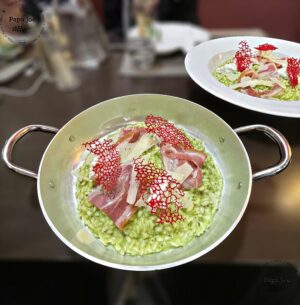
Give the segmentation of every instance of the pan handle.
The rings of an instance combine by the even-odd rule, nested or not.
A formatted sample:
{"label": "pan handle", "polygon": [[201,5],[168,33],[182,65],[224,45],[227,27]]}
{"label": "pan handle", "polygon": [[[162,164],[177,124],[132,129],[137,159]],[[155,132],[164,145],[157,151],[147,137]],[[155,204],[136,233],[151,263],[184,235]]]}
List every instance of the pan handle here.
{"label": "pan handle", "polygon": [[20,139],[30,132],[39,131],[51,133],[57,133],[59,129],[54,127],[42,125],[30,125],[23,128],[22,128],[13,134],[6,142],[3,148],[2,153],[2,157],[7,166],[12,170],[23,175],[36,179],[37,179],[37,173],[34,172],[21,167],[16,165],[12,162],[12,154],[14,146]]}
{"label": "pan handle", "polygon": [[275,142],[278,146],[280,154],[280,159],[277,164],[273,166],[258,172],[254,173],[252,177],[253,180],[258,180],[267,177],[275,175],[281,172],[287,167],[291,160],[292,155],[290,146],[286,138],[277,130],[271,127],[265,125],[261,125],[255,124],[257,125],[252,125],[236,128],[234,131],[238,134],[242,134],[246,132],[257,131],[261,131]]}

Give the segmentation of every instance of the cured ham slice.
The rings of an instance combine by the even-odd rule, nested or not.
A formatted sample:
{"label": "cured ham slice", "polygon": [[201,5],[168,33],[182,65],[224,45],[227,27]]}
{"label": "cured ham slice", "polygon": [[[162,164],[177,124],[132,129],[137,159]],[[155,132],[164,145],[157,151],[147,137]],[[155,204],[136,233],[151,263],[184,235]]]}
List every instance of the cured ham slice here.
{"label": "cured ham slice", "polygon": [[257,73],[259,79],[270,79],[279,76],[275,63],[267,63],[269,64],[265,64],[262,66],[261,67]]}
{"label": "cured ham slice", "polygon": [[178,172],[182,168],[188,173],[186,165],[190,166],[192,170],[185,178],[182,182],[183,187],[187,189],[197,188],[201,185],[202,181],[202,170],[201,168],[206,158],[206,154],[200,151],[192,149],[184,149],[180,147],[175,147],[168,144],[161,144],[161,151],[165,168],[170,175],[175,172],[178,176]]}
{"label": "cured ham slice", "polygon": [[247,94],[254,97],[260,97],[260,96],[257,90],[254,89],[250,87],[249,88],[243,89],[240,90],[241,93]]}
{"label": "cured ham slice", "polygon": [[134,143],[138,141],[146,132],[146,129],[142,127],[133,127],[129,128],[126,128],[121,130],[119,137],[119,138],[116,144],[118,145],[125,142],[130,143]]}
{"label": "cured ham slice", "polygon": [[146,129],[142,127],[133,127],[135,128],[130,128],[122,130],[120,134],[119,138],[117,142],[117,146],[120,152],[121,157],[121,161],[124,163],[128,161],[138,157],[153,146],[157,144],[159,140],[155,135],[151,135],[146,133]]}
{"label": "cured ham slice", "polygon": [[252,79],[256,79],[257,77],[257,75],[255,71],[251,69],[247,69],[240,73],[239,78],[238,76],[237,82],[240,83],[243,78],[247,77]]}
{"label": "cured ham slice", "polygon": [[245,89],[242,89],[241,92],[256,97],[273,97],[279,94],[284,90],[279,84],[275,83],[271,89],[269,90],[259,91],[254,89],[250,87]]}
{"label": "cured ham slice", "polygon": [[[135,213],[137,209],[134,205],[128,204],[127,200],[130,189],[132,187],[131,182],[131,178],[133,171],[133,164],[122,165],[121,173],[116,186],[111,192],[105,193],[98,189],[95,190],[89,195],[88,200],[96,207],[102,211],[108,216],[110,217],[117,227],[121,230],[123,230],[125,226]],[[138,191],[136,193],[135,198],[130,198],[134,201],[136,201]]]}
{"label": "cured ham slice", "polygon": [[278,69],[279,68],[280,68],[287,65],[287,58],[284,57],[280,58],[276,57],[271,54],[264,54],[264,59],[266,63],[274,63]]}

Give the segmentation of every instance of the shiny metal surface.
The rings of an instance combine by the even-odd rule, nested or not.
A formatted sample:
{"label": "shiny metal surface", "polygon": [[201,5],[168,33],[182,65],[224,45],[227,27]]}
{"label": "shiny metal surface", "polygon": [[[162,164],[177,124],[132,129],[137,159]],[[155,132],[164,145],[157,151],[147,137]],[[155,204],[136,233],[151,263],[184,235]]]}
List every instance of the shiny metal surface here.
{"label": "shiny metal surface", "polygon": [[58,129],[57,128],[43,125],[29,125],[19,130],[12,135],[6,142],[3,148],[2,153],[2,157],[7,166],[12,170],[18,173],[32,178],[37,179],[37,175],[34,171],[28,170],[13,163],[12,158],[13,149],[16,143],[23,137],[27,134],[31,132],[38,131],[48,132],[53,133],[57,133]]}
{"label": "shiny metal surface", "polygon": [[292,154],[290,146],[288,142],[284,136],[277,130],[271,127],[265,125],[261,125],[255,124],[257,125],[252,125],[236,128],[235,131],[238,134],[242,134],[247,132],[256,131],[261,131],[273,140],[278,146],[280,154],[280,159],[278,163],[274,166],[270,167],[266,169],[253,174],[253,180],[258,180],[266,177],[273,176],[279,173],[285,169],[289,164],[291,160]]}
{"label": "shiny metal surface", "polygon": [[[248,155],[241,141],[232,128],[216,115],[205,108],[186,100],[170,96],[150,94],[141,94],[116,98],[96,105],[79,114],[65,125],[55,136],[44,153],[39,169],[38,178],[38,194],[42,211],[49,225],[58,237],[67,245],[79,254],[95,262],[111,267],[127,270],[137,270],[142,271],[169,268],[191,261],[210,251],[225,239],[237,225],[245,210],[248,202],[252,185],[252,173]],[[224,187],[219,210],[215,216],[210,228],[205,234],[183,247],[164,252],[141,257],[135,256],[121,255],[109,247],[104,247],[100,241],[93,238],[91,242],[86,242],[78,237],[78,232],[82,232],[84,227],[76,212],[76,200],[74,194],[74,179],[72,171],[79,161],[82,151],[82,143],[100,134],[105,130],[111,131],[118,126],[126,125],[128,122],[142,120],[147,114],[160,115],[169,119],[204,141],[207,149],[213,156],[221,171],[224,179]]]}

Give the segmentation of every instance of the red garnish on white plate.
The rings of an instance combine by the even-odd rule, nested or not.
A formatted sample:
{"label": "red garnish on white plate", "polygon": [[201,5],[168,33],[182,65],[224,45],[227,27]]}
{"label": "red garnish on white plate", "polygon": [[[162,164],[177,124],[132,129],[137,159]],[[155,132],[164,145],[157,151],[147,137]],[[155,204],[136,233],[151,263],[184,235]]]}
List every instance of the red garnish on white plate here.
{"label": "red garnish on white plate", "polygon": [[247,42],[248,41],[241,41],[239,44],[239,50],[236,52],[235,57],[237,67],[237,71],[242,72],[250,67],[251,63],[251,59],[252,55],[251,50]]}
{"label": "red garnish on white plate", "polygon": [[298,77],[300,74],[300,59],[292,58],[288,58],[287,60],[288,64],[287,68],[287,72],[291,86],[294,87],[296,87],[298,84]]}
{"label": "red garnish on white plate", "polygon": [[174,223],[183,220],[183,216],[179,214],[179,210],[183,207],[180,201],[184,195],[184,191],[179,182],[174,179],[164,170],[158,168],[152,163],[144,164],[143,159],[134,159],[134,168],[136,172],[136,178],[141,187],[142,197],[145,203],[150,207],[151,213],[157,216],[159,224],[166,223]]}
{"label": "red garnish on white plate", "polygon": [[121,173],[121,161],[120,154],[118,150],[112,140],[105,140],[101,142],[97,139],[83,144],[87,150],[98,156],[96,164],[93,167],[93,171],[95,176],[95,180],[96,184],[101,186],[108,192],[112,190],[116,185],[119,177]]}
{"label": "red garnish on white plate", "polygon": [[146,128],[147,132],[156,134],[162,141],[164,143],[168,143],[175,146],[179,145],[180,146],[187,149],[188,148],[192,148],[192,145],[184,133],[177,128],[173,124],[159,116],[148,115],[145,120]]}
{"label": "red garnish on white plate", "polygon": [[260,45],[257,47],[254,48],[260,51],[273,51],[277,49],[278,48],[273,45],[266,43],[261,45]]}

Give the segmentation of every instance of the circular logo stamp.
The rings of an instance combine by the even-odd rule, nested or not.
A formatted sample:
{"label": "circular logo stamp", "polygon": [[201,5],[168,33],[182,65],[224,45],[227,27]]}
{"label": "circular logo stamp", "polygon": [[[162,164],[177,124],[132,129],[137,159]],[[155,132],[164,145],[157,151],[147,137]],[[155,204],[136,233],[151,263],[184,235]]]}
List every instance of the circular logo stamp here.
{"label": "circular logo stamp", "polygon": [[32,43],[37,40],[40,36],[42,32],[45,27],[45,21],[42,10],[34,2],[15,0],[5,0],[1,7],[0,16],[0,30],[5,37],[13,44],[28,44]]}

